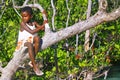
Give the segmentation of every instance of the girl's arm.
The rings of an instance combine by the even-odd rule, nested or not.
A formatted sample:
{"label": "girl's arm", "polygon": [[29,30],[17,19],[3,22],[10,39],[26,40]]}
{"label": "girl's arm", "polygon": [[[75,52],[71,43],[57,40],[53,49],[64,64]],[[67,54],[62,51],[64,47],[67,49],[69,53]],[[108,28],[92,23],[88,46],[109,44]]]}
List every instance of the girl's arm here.
{"label": "girl's arm", "polygon": [[33,23],[36,27],[37,29],[39,27],[40,29],[40,26],[42,31],[44,29],[44,25],[49,22],[46,20],[43,22],[43,25],[39,25],[37,22],[33,22]]}
{"label": "girl's arm", "polygon": [[25,30],[32,34],[36,33],[41,30],[41,27],[35,28],[37,29],[32,30],[28,27],[27,26],[24,22],[20,22],[22,23],[20,25],[22,30]]}

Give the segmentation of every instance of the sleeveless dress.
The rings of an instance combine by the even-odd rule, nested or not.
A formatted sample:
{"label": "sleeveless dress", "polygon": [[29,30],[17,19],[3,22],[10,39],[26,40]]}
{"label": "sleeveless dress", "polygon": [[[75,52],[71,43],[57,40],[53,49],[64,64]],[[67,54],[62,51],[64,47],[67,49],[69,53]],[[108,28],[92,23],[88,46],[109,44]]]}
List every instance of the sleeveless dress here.
{"label": "sleeveless dress", "polygon": [[[16,51],[20,50],[23,46],[24,48],[24,43],[27,42],[33,43],[33,40],[34,36],[37,36],[37,33],[33,34],[32,34],[25,30],[21,31],[19,30],[18,40],[16,49],[14,50]],[[36,25],[31,26],[27,24],[26,23],[27,27],[28,27],[32,30],[36,29],[35,26]]]}

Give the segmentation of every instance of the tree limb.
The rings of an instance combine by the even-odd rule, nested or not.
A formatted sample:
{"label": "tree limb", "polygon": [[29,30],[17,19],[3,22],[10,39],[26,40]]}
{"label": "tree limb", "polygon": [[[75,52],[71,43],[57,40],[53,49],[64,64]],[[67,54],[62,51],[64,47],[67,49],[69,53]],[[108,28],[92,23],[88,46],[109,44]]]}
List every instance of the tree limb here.
{"label": "tree limb", "polygon": [[74,25],[68,27],[61,30],[57,32],[52,32],[47,35],[44,35],[42,39],[43,39],[43,43],[41,48],[43,49],[48,48],[46,47],[53,45],[51,44],[55,44],[55,43],[67,38],[68,38],[74,35],[82,32],[91,28],[93,28],[100,24],[104,22],[106,22],[110,21],[115,20],[120,17],[120,8],[116,9],[115,12],[107,13],[106,13],[102,11],[99,11],[94,15],[89,18],[89,19],[82,21],[79,22],[74,24]]}
{"label": "tree limb", "polygon": [[23,63],[27,58],[29,58],[28,54],[26,54],[27,52],[27,48],[25,47],[20,50],[21,51],[14,52],[14,56],[9,62],[6,67],[5,66],[2,70],[2,73],[0,79],[1,80],[12,80],[12,77],[15,73],[19,67],[19,65]]}

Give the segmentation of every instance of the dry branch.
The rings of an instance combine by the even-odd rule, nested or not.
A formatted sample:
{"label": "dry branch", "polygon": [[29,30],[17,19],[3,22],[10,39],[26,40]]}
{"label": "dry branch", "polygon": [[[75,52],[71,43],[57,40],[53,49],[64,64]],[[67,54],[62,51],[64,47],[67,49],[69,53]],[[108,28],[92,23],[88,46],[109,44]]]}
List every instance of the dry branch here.
{"label": "dry branch", "polygon": [[[90,42],[89,44],[90,38],[90,30],[86,30],[85,37],[85,41],[84,45],[85,51],[86,53],[89,49],[89,46]],[[90,0],[88,0],[88,4],[87,15],[87,20],[90,16],[91,12],[92,1]]]}

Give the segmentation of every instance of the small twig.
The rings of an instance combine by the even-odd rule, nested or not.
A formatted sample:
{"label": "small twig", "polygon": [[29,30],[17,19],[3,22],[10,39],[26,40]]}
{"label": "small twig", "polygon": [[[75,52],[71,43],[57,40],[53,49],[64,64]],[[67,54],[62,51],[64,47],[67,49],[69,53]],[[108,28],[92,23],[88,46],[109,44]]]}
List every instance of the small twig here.
{"label": "small twig", "polygon": [[[66,5],[68,12],[66,24],[66,29],[68,26],[68,24],[70,16],[70,9],[68,5],[68,0],[66,0]],[[66,45],[67,49],[69,45],[66,38]],[[67,51],[67,57],[69,57],[69,51]],[[67,63],[68,65],[68,60]]]}
{"label": "small twig", "polygon": [[91,49],[95,41],[97,34],[96,32],[93,36],[92,43],[90,47],[89,46],[89,51]]}
{"label": "small twig", "polygon": [[23,4],[23,6],[27,5],[27,4],[29,1],[30,0],[25,0]]}
{"label": "small twig", "polygon": [[104,79],[106,79],[107,78],[108,72],[110,70],[108,70],[103,73],[105,74]]}
{"label": "small twig", "polygon": [[104,79],[106,79],[108,74],[108,71],[111,69],[107,69],[109,70],[106,70],[102,73],[99,75],[95,77],[92,78],[95,78],[93,79],[98,78],[104,75]]}
{"label": "small twig", "polygon": [[[84,42],[85,51],[86,53],[89,49],[89,45],[90,37],[90,30],[86,30],[85,37],[85,44]],[[87,14],[87,18],[86,16],[87,20],[90,16],[91,12],[92,1],[90,0],[88,0],[88,5]]]}
{"label": "small twig", "polygon": [[68,14],[66,23],[66,27],[68,27],[68,24],[70,16],[70,8],[68,6],[68,0],[66,0],[66,4],[68,12]]}
{"label": "small twig", "polygon": [[71,74],[65,79],[70,80],[74,79],[73,78],[73,75]]}
{"label": "small twig", "polygon": [[15,11],[19,16],[21,19],[21,16],[15,7],[15,3],[14,0],[12,0],[13,6],[13,8]]}
{"label": "small twig", "polygon": [[53,0],[51,0],[51,3],[53,11],[52,21],[52,25],[53,31],[55,31],[54,18],[55,18],[56,10],[54,5]]}
{"label": "small twig", "polygon": [[112,46],[111,48],[112,45],[114,45],[114,41],[112,44],[109,48],[107,52],[106,53],[107,56],[111,50]]}
{"label": "small twig", "polygon": [[24,69],[25,68],[25,64],[21,64],[23,65],[19,65],[19,69],[20,68]]}
{"label": "small twig", "polygon": [[79,37],[77,33],[76,35],[76,46],[75,53],[77,56],[78,52],[78,47]]}
{"label": "small twig", "polygon": [[13,7],[15,11],[19,16],[21,18],[22,18],[18,11],[17,12],[16,8]]}
{"label": "small twig", "polygon": [[5,7],[0,16],[0,20],[1,19],[6,9],[6,7]]}
{"label": "small twig", "polygon": [[79,80],[82,74],[83,74],[88,70],[83,70],[79,75],[77,78],[77,80]]}

